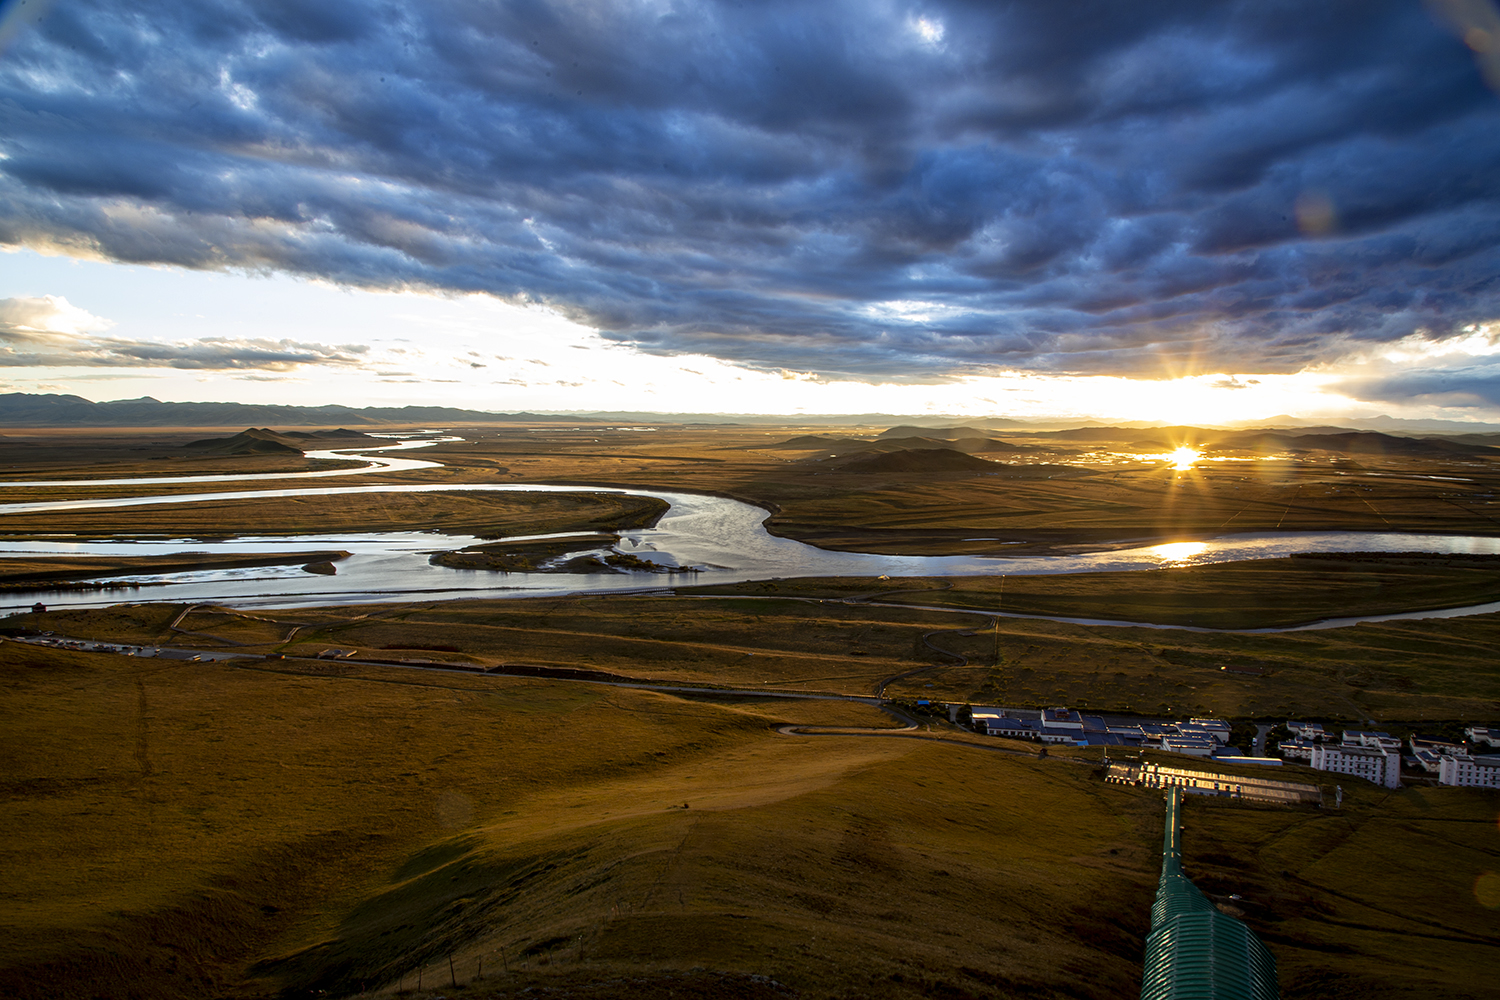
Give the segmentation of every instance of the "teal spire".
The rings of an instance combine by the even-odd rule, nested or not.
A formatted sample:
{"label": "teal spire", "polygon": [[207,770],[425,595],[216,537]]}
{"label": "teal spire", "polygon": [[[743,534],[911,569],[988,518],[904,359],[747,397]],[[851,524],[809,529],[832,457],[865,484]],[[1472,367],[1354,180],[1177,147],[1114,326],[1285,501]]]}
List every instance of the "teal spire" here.
{"label": "teal spire", "polygon": [[1219,911],[1181,871],[1181,790],[1173,786],[1167,790],[1162,869],[1152,913],[1152,929],[1147,939],[1141,998],[1145,1000],[1280,1000],[1275,959],[1244,923]]}

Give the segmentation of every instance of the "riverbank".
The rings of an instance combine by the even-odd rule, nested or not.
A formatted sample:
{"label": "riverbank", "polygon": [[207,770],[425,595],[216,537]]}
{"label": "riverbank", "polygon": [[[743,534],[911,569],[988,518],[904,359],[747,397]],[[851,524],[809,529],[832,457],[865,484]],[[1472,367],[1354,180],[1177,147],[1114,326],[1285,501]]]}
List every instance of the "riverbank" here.
{"label": "riverbank", "polygon": [[[1064,553],[1076,545],[1097,549],[1257,532],[1399,532],[1494,537],[1500,534],[1500,463],[1492,457],[1432,448],[1346,454],[1324,448],[1280,454],[1228,449],[1182,470],[1143,450],[1163,447],[1140,430],[1098,428],[1076,441],[1020,430],[991,432],[1028,451],[983,453],[992,460],[964,471],[933,471],[897,461],[875,468],[829,460],[830,455],[864,447],[879,455],[922,456],[946,443],[918,438],[904,439],[904,453],[873,428],[783,428],[725,426],[571,427],[548,423],[470,428],[403,444],[420,447],[423,459],[381,472],[381,481],[417,485],[564,483],[652,492],[693,492],[734,497],[772,512],[768,531],[833,551],[919,556],[995,556]],[[94,483],[54,490],[0,486],[0,501],[129,496],[131,486]],[[160,473],[163,463],[119,461],[110,475]],[[181,480],[159,482],[151,492],[180,495],[203,489]],[[254,491],[257,483],[224,481],[221,492]],[[115,457],[133,445],[121,438]],[[389,451],[370,458],[399,461]]]}
{"label": "riverbank", "polygon": [[331,565],[348,557],[349,552],[340,550],[289,551],[273,555],[236,553],[213,554],[187,552],[175,555],[131,557],[102,557],[74,556],[63,558],[34,558],[16,557],[0,559],[0,590],[29,590],[41,588],[64,590],[98,590],[117,586],[123,589],[140,584],[122,583],[112,584],[109,578],[158,576],[176,573],[295,565],[310,566],[322,564]]}
{"label": "riverbank", "polygon": [[1344,553],[1301,553],[1277,559],[1163,568],[1138,572],[931,578],[803,578],[695,588],[691,593],[898,602],[1019,615],[1122,621],[1226,630],[1289,628],[1321,621],[1471,606],[1500,600],[1500,555],[1348,552]]}
{"label": "riverbank", "polygon": [[[669,508],[666,500],[601,492],[481,492],[456,489],[419,493],[375,492],[365,487],[328,488],[333,495],[269,496],[242,499],[217,497],[209,502],[191,502],[196,493],[160,497],[160,502],[128,507],[103,499],[95,509],[9,510],[4,517],[5,538],[43,538],[66,534],[79,540],[135,537],[223,539],[238,536],[282,536],[421,531],[460,533],[484,538],[598,529],[619,530],[649,527]],[[63,505],[81,498],[55,502]]]}

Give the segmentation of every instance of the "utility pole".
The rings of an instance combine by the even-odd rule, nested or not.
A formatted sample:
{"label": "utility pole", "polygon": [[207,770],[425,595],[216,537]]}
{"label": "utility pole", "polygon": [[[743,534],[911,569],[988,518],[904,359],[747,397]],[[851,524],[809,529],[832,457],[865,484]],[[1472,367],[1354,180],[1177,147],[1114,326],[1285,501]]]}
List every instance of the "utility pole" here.
{"label": "utility pole", "polygon": [[[998,614],[993,619],[994,644],[993,653],[993,660],[994,666],[998,667],[1001,661],[1000,648],[1000,635],[999,630],[1000,618]],[[997,612],[1003,608],[1003,596],[1005,577],[1002,573],[999,597],[997,604]]]}

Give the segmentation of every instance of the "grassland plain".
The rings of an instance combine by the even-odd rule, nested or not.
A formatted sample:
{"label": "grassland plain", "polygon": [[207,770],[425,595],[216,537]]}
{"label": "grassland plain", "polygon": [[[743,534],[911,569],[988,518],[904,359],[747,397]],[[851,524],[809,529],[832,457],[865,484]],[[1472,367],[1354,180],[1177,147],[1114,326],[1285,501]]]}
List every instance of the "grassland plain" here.
{"label": "grassland plain", "polygon": [[[1082,625],[1043,620],[999,619],[979,613],[768,596],[711,597],[587,596],[313,609],[247,615],[223,609],[195,609],[179,624],[207,648],[231,644],[248,652],[312,656],[325,650],[353,648],[375,658],[423,658],[491,666],[506,663],[580,667],[665,682],[869,695],[883,687],[887,696],[1034,706],[1065,704],[1102,711],[1160,714],[1221,714],[1244,719],[1301,716],[1360,724],[1376,719],[1384,727],[1438,720],[1484,722],[1500,714],[1500,672],[1493,653],[1500,645],[1500,615],[1378,623],[1349,628],[1268,634],[1204,632]],[[154,642],[182,606],[147,605],[94,611],[62,610],[12,617],[6,627],[126,642]],[[903,592],[898,599],[922,604],[923,594]],[[842,587],[819,580],[807,586]]]}
{"label": "grassland plain", "polygon": [[[190,429],[178,428],[141,429],[127,428],[70,429],[42,428],[7,428],[0,436],[0,480],[85,480],[121,476],[174,476],[251,473],[284,473],[360,467],[365,462],[334,459],[310,459],[294,455],[246,454],[230,456],[184,447],[192,442],[224,435],[221,428]],[[309,449],[350,445],[355,442],[343,440],[309,445]],[[374,446],[388,442],[373,440],[367,443]]]}
{"label": "grassland plain", "polygon": [[[1103,784],[1091,762],[997,754],[919,740],[776,734],[778,723],[889,724],[871,708],[737,699],[727,704],[597,686],[380,668],[287,661],[275,671],[28,648],[5,642],[3,754],[7,772],[0,843],[8,890],[0,901],[0,993],[19,998],[260,996],[423,986],[484,998],[531,989],[605,983],[619,997],[696,983],[712,996],[751,995],[757,981],[694,972],[767,975],[803,997],[1009,996],[1116,997],[1134,992],[1155,880],[1161,808],[1154,794]],[[1187,868],[1203,888],[1239,909],[1278,952],[1287,997],[1486,996],[1500,938],[1500,914],[1475,898],[1475,879],[1500,866],[1495,797],[1464,790],[1351,788],[1341,812],[1188,805]]]}
{"label": "grassland plain", "polygon": [[[737,594],[394,605],[249,614],[203,609],[150,605],[24,615],[5,624],[85,637],[282,653],[292,658],[247,666],[143,660],[0,643],[1,870],[0,996],[255,997],[439,986],[481,997],[556,985],[578,996],[786,995],[760,973],[807,997],[1120,996],[1135,992],[1157,865],[1161,810],[1155,795],[1102,784],[1089,764],[979,751],[926,735],[783,736],[779,724],[890,726],[874,709],[847,703],[691,698],[595,686],[299,658],[336,646],[376,658],[576,666],[673,682],[901,696],[1158,713],[1396,721],[1492,721],[1500,706],[1497,615],[1279,635],[1228,635],[992,619],[983,608],[1071,614],[1259,624],[1415,601],[1424,607],[1484,599],[1494,575],[1485,560],[1292,562],[1050,581],[912,581],[787,581]],[[1019,464],[990,476],[855,475],[776,447],[781,431],[679,428],[652,434],[492,428],[421,453],[448,466],[382,477],[398,482],[561,481],[723,491],[781,509],[775,529],[834,547],[913,552],[1018,551],[1017,537],[1053,547],[1270,527],[1493,532],[1494,465],[1464,460],[1267,461],[1178,472],[1129,456],[1078,464],[1084,473],[1053,481]],[[1288,997],[1491,996],[1496,962],[1500,799],[1478,790],[1417,788],[1391,794],[1350,781],[1343,811],[1265,810],[1195,800],[1188,805],[1187,871],[1272,943]],[[388,511],[398,527],[485,522],[461,494],[453,505]],[[347,516],[370,529],[368,508],[275,511],[278,527]],[[844,601],[862,595],[979,609],[894,608]],[[238,532],[249,503],[221,509],[214,536]],[[141,529],[136,512],[113,512],[92,531]],[[519,532],[605,527],[595,522],[541,527],[528,506]],[[12,488],[3,501],[44,498]]]}
{"label": "grassland plain", "polygon": [[[776,447],[809,428],[661,426],[649,434],[609,428],[505,425],[455,428],[459,440],[409,453],[444,466],[381,475],[388,482],[538,482],[709,491],[746,498],[774,510],[768,530],[827,548],[902,554],[1017,554],[1082,544],[1095,546],[1144,540],[1179,540],[1228,532],[1318,530],[1410,531],[1488,535],[1500,534],[1500,462],[1470,455],[1361,455],[1358,462],[1332,451],[1286,456],[1235,453],[1179,471],[1141,451],[1138,432],[1121,431],[1119,439],[1093,441],[1085,451],[1041,435],[1005,434],[1006,440],[1052,449],[996,461],[990,473],[851,472],[823,461],[827,452]],[[134,487],[74,487],[50,493],[40,488],[6,488],[0,483],[0,502],[132,495]],[[155,475],[188,470],[191,463],[147,461],[113,467],[110,475]],[[881,428],[818,428],[819,433],[872,438]],[[199,485],[151,487],[163,495],[201,490]],[[224,491],[256,488],[255,483],[225,484]]]}
{"label": "grassland plain", "polygon": [[[1493,498],[1500,483],[1500,464],[1491,458],[1460,455],[1364,456],[1357,462],[1336,453],[1269,456],[1237,453],[1181,471],[1139,452],[1134,432],[1093,443],[1086,453],[1058,450],[995,463],[993,473],[849,472],[820,460],[826,452],[777,448],[778,443],[806,428],[759,429],[662,427],[653,435],[590,429],[533,433],[513,428],[470,429],[466,441],[444,444],[423,453],[452,467],[439,473],[419,469],[412,477],[459,475],[466,469],[493,469],[500,480],[602,483],[725,492],[775,507],[769,530],[833,549],[906,554],[1008,554],[1067,545],[1200,537],[1217,533],[1277,530],[1392,530],[1493,535],[1500,531],[1500,507]],[[1005,434],[1006,439],[1057,449],[1049,438]],[[846,428],[826,433],[872,436],[871,428]],[[1058,475],[1057,462],[1071,466]]]}
{"label": "grassland plain", "polygon": [[1335,618],[1471,606],[1500,600],[1500,556],[1356,553],[1319,554],[1196,566],[1168,566],[1150,571],[1023,576],[868,579],[864,578],[805,578],[698,587],[690,593],[892,602],[1021,614],[1132,621],[1222,629],[1250,629],[1291,626]]}
{"label": "grassland plain", "polygon": [[438,531],[473,534],[483,537],[582,530],[631,528],[652,525],[669,507],[663,500],[603,493],[444,493],[382,493],[226,500],[208,503],[76,511],[6,514],[3,533],[12,538],[63,531],[85,537],[143,536],[190,537],[266,534],[319,534],[380,531]]}

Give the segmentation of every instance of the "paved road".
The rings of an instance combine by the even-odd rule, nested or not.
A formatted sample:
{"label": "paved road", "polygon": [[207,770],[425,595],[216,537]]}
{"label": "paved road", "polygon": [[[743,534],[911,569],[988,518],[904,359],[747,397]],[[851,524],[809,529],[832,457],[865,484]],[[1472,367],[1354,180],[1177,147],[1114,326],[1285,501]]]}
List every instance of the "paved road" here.
{"label": "paved road", "polygon": [[1257,724],[1256,729],[1256,735],[1253,742],[1253,756],[1264,756],[1264,750],[1265,738],[1267,734],[1274,726]]}

